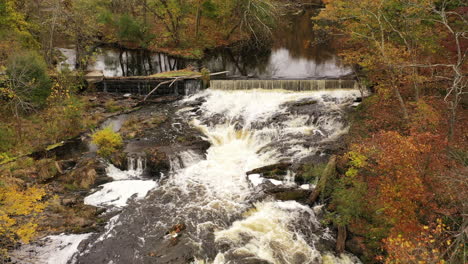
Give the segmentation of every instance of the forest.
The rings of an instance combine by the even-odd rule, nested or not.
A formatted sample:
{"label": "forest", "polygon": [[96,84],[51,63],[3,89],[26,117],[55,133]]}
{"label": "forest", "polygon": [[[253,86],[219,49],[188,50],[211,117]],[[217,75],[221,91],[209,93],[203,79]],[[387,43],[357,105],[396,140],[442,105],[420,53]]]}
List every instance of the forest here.
{"label": "forest", "polygon": [[[164,0],[0,0],[0,260],[4,263],[52,263],[50,259],[24,257],[17,251],[25,244],[35,245],[47,237],[65,234],[99,234],[95,241],[112,240],[108,228],[119,214],[128,217],[141,199],[153,203],[175,203],[169,214],[158,206],[158,218],[133,223],[161,222],[165,233],[173,236],[168,245],[149,242],[142,247],[142,258],[132,263],[331,263],[467,263],[468,209],[468,5],[462,0]],[[285,35],[277,34],[280,29],[291,35],[298,54],[288,53],[297,65],[307,60],[324,66],[332,56],[334,67],[341,67],[347,74],[298,78],[312,81],[334,79],[354,81],[360,94],[356,108],[337,111],[347,126],[337,138],[319,119],[345,104],[340,100],[309,97],[299,87],[291,100],[285,91],[235,92],[198,89],[197,94],[155,95],[147,103],[145,95],[115,95],[85,78],[97,61],[101,48],[148,52],[188,61],[188,66],[172,73],[158,73],[149,77],[167,82],[168,90],[189,79],[201,79],[202,87],[209,86],[211,65],[202,60],[217,50],[227,50],[236,65],[262,58],[264,64],[271,63],[276,53],[289,49]],[[136,182],[137,161],[127,153],[145,143],[143,168],[149,176],[168,175],[151,181],[151,185],[169,187],[132,193],[117,210],[87,202],[100,184],[109,184],[112,169],[120,170]],[[251,183],[246,183],[255,172],[273,183],[293,173],[294,182],[316,187],[307,191],[285,185],[280,196],[278,190],[252,191]],[[333,245],[318,245],[305,230],[316,221],[332,231]],[[74,249],[79,254],[56,263],[110,263],[87,254],[77,243]],[[113,263],[126,263],[129,259],[115,257],[108,248],[90,243],[88,250],[107,257]],[[75,65],[59,68],[67,58],[58,48],[72,47]],[[287,17],[307,16],[305,34],[294,23],[286,24]],[[249,63],[241,77],[232,77],[232,82],[255,79],[256,73]],[[323,212],[311,220],[303,215],[323,204]],[[103,124],[121,116],[125,117],[117,130]],[[296,124],[305,114],[316,117],[300,126]],[[193,148],[201,154],[195,158],[180,150]],[[276,64],[297,69],[281,56]],[[303,126],[314,132],[290,135]],[[53,258],[60,255],[56,249],[46,248]],[[173,214],[174,222],[166,222],[164,216]],[[297,149],[309,151],[297,159]],[[320,252],[318,259],[311,257],[316,247]],[[223,171],[236,171],[240,180]],[[182,213],[175,209],[183,198]],[[288,237],[297,244],[285,246]],[[182,184],[186,189],[169,192]],[[301,140],[305,142],[300,148],[293,144]],[[147,178],[137,178],[149,187]],[[338,106],[325,109],[331,101]],[[262,218],[263,209],[268,211],[268,217]],[[285,129],[271,136],[274,129]],[[302,34],[310,40],[294,37]],[[268,198],[257,198],[263,192]],[[296,78],[281,76],[286,81]]]}

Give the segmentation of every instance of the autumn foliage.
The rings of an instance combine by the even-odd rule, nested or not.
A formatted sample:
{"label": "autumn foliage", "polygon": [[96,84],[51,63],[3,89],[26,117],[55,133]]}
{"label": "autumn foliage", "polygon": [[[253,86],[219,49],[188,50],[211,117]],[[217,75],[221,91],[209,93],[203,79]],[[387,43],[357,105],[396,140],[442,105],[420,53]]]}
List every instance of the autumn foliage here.
{"label": "autumn foliage", "polygon": [[340,158],[344,168],[332,198],[331,210],[336,225],[346,225],[353,236],[363,240],[366,248],[360,254],[365,263],[466,263],[465,243],[467,219],[464,205],[468,199],[466,166],[467,162],[467,113],[466,108],[467,68],[466,59],[468,54],[466,9],[460,1],[410,0],[359,1],[339,0],[326,0],[326,7],[315,20],[318,30],[326,30],[339,34],[341,42],[338,47],[346,63],[355,65],[359,80],[373,91],[373,95],[365,100],[355,115],[350,132],[351,145],[347,153]]}

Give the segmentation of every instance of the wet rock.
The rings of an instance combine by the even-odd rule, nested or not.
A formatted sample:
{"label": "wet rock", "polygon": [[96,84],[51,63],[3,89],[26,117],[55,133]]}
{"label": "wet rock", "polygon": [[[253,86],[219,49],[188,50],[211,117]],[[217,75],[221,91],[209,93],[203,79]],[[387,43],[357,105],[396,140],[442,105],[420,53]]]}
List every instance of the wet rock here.
{"label": "wet rock", "polygon": [[169,171],[170,167],[170,161],[166,153],[162,151],[157,147],[153,147],[153,148],[148,149],[145,151],[147,159],[147,163],[146,164],[148,173],[151,175],[160,175],[160,173],[165,173]]}
{"label": "wet rock", "polygon": [[260,174],[263,178],[279,180],[284,180],[285,176],[287,176],[288,171],[289,167],[290,169],[291,163],[277,163],[279,164],[275,164],[266,166],[252,170],[246,173],[247,175],[256,174]]}
{"label": "wet rock", "polygon": [[179,237],[183,234],[182,233],[186,228],[185,224],[175,224],[166,234],[166,238],[172,240],[172,245],[176,246],[179,241]]}
{"label": "wet rock", "polygon": [[67,171],[72,169],[76,166],[77,162],[74,160],[60,160],[62,161],[58,161],[58,165],[62,171]]}
{"label": "wet rock", "polygon": [[127,157],[126,153],[122,152],[115,152],[117,153],[113,153],[110,158],[109,157],[111,163],[116,167],[122,170],[125,170],[127,167]]}
{"label": "wet rock", "polygon": [[300,106],[304,106],[316,104],[319,102],[316,100],[304,100],[293,104],[293,106],[297,106],[296,107]]}
{"label": "wet rock", "polygon": [[146,263],[150,263],[173,264],[181,264],[192,263],[194,260],[194,256],[193,258],[194,253],[192,248],[184,244],[180,243],[174,246],[171,241],[166,241],[162,246],[149,253],[149,257],[154,260],[151,262],[144,262]]}
{"label": "wet rock", "polygon": [[282,185],[275,185],[268,181],[267,181],[262,184],[261,183],[262,188],[266,194],[271,195],[277,200],[287,201],[290,200],[294,200],[299,202],[303,202],[307,201],[307,199],[311,192],[311,190],[303,189],[295,187],[291,187]]}
{"label": "wet rock", "polygon": [[301,201],[305,201],[310,194],[311,190],[297,189],[291,189],[289,190],[284,190],[279,192],[273,193],[273,196],[278,200],[286,201],[290,200]]}
{"label": "wet rock", "polygon": [[73,185],[83,189],[89,189],[97,185],[98,183],[107,182],[110,180],[105,173],[105,169],[99,161],[94,158],[85,158],[80,160],[76,166],[74,170],[73,170],[67,174],[64,180],[65,182]]}

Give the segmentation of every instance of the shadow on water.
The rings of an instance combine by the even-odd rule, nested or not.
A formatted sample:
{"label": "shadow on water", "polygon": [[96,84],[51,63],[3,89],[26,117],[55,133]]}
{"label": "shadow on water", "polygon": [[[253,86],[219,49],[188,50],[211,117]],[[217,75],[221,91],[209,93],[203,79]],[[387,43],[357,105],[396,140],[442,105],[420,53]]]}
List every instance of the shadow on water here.
{"label": "shadow on water", "polygon": [[[318,9],[307,9],[294,14],[290,14],[283,18],[273,33],[273,42],[263,45],[247,44],[215,49],[207,53],[206,57],[198,61],[179,58],[160,53],[154,53],[144,50],[131,50],[103,47],[97,49],[94,61],[89,64],[88,70],[102,70],[105,76],[142,76],[162,72],[181,69],[191,65],[201,68],[205,67],[214,72],[229,71],[229,77],[236,78],[285,79],[315,79],[338,78],[352,74],[351,68],[342,64],[332,47],[333,40],[321,41],[320,37],[313,29],[312,17],[317,15]],[[60,49],[66,58],[61,67],[65,65],[75,65],[73,49]]]}

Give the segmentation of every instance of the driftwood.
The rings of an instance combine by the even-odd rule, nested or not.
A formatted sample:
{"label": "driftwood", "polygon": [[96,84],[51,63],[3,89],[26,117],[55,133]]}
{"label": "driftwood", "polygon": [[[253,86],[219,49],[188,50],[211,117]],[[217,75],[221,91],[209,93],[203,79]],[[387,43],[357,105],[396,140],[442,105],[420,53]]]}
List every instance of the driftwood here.
{"label": "driftwood", "polygon": [[[156,87],[147,94],[143,100],[144,101],[146,101],[148,97],[152,94],[162,85],[166,84],[170,84],[169,87],[170,87],[176,82],[181,80],[190,79],[194,79],[202,77],[202,75],[195,75],[193,76],[185,76],[173,77],[173,79],[159,83]],[[230,72],[228,71],[222,71],[224,72],[219,72],[210,74],[209,76],[212,76],[224,74]]]}
{"label": "driftwood", "polygon": [[327,165],[319,179],[316,187],[310,195],[307,203],[310,205],[313,205],[319,197],[325,190],[327,183],[329,184],[331,180],[336,177],[336,156],[334,155],[332,156],[331,156],[329,161]]}

